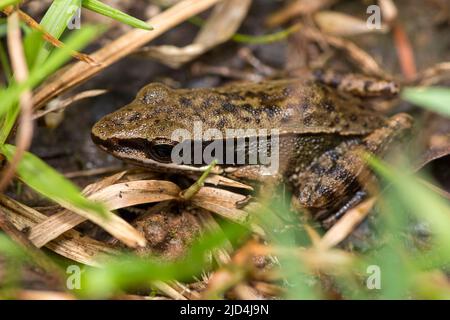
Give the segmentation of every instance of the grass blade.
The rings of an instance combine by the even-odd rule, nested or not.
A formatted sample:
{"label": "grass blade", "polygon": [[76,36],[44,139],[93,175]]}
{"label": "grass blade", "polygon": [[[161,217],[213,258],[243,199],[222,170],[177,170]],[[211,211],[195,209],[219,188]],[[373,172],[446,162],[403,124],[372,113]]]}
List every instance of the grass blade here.
{"label": "grass blade", "polygon": [[181,280],[192,279],[192,276],[200,274],[204,269],[205,259],[207,259],[207,253],[217,248],[222,247],[231,241],[242,238],[247,234],[247,230],[231,224],[222,226],[223,233],[211,232],[205,232],[191,247],[183,258],[178,260],[165,262],[151,257],[142,257],[127,255],[122,255],[116,258],[109,259],[107,263],[100,268],[96,268],[88,269],[82,279],[83,280],[81,293],[86,297],[93,298],[102,298],[107,297],[126,288],[130,288],[155,281],[167,281],[177,279]]}
{"label": "grass blade", "polygon": [[0,10],[6,7],[20,2],[22,0],[0,0]]}
{"label": "grass blade", "polygon": [[121,22],[130,26],[146,30],[151,30],[154,29],[145,22],[141,20],[131,16],[119,10],[109,6],[97,0],[83,0],[82,5],[85,8],[91,10],[100,14]]}
{"label": "grass blade", "polygon": [[368,161],[372,168],[384,178],[391,183],[398,193],[403,205],[420,219],[427,221],[434,232],[439,245],[445,250],[446,258],[450,258],[450,233],[447,231],[450,230],[450,208],[449,204],[435,193],[417,181],[414,177],[394,170],[383,163],[379,160],[373,157],[369,157]]}
{"label": "grass blade", "polygon": [[0,42],[0,61],[4,74],[5,77],[8,83],[11,83],[12,76],[12,72],[7,54],[5,49],[3,45]]}
{"label": "grass blade", "polygon": [[[24,90],[33,88],[40,84],[43,80],[53,73],[69,59],[73,50],[79,49],[91,41],[98,33],[99,29],[91,26],[87,26],[70,36],[64,48],[60,48],[51,55],[48,60],[39,67],[34,69],[26,82],[19,84],[15,83],[8,87],[7,89],[0,92],[0,101],[3,101],[0,105],[0,117],[8,113],[12,115],[16,115],[17,103],[20,95]],[[0,143],[4,143],[8,135],[11,128],[11,124],[6,126],[2,127],[0,134]],[[10,124],[14,123],[15,117],[11,117],[10,121],[5,124]]]}
{"label": "grass blade", "polygon": [[402,97],[405,100],[409,102],[439,113],[446,116],[450,116],[450,89],[441,87],[428,87],[426,88],[406,88],[403,90]]}
{"label": "grass blade", "polygon": [[[77,10],[81,7],[81,0],[54,0],[52,4],[44,16],[40,23],[44,30],[45,30],[50,34],[58,40],[66,29],[68,24]],[[36,62],[35,66],[38,66],[46,60],[54,48],[52,44],[45,42],[41,39],[41,47],[37,55]]]}
{"label": "grass blade", "polygon": [[[27,152],[17,169],[20,176],[24,182],[37,191],[45,196],[58,202],[69,202],[76,206],[90,211],[94,211],[101,215],[106,216],[106,210],[99,204],[88,200],[82,196],[78,188],[49,166],[37,157],[32,154]],[[13,156],[16,148],[11,145],[5,144],[0,149],[3,154],[10,160]]]}

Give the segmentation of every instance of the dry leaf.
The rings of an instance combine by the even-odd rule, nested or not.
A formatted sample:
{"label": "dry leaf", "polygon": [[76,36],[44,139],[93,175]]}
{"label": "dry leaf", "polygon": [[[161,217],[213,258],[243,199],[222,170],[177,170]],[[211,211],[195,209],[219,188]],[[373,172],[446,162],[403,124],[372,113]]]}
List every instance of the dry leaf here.
{"label": "dry leaf", "polygon": [[317,24],[322,31],[328,34],[339,36],[350,36],[363,34],[376,32],[381,33],[385,33],[389,31],[389,28],[383,24],[380,29],[374,28],[368,28],[366,20],[358,19],[350,15],[345,14],[333,11],[322,11],[314,14],[314,19]]}
{"label": "dry leaf", "polygon": [[190,61],[214,47],[227,41],[233,36],[246,16],[252,1],[250,0],[227,0],[216,5],[212,13],[192,44],[181,48],[168,45],[148,47],[138,51],[139,55],[152,58],[173,68],[177,68]]}
{"label": "dry leaf", "polygon": [[[136,181],[114,184],[98,190],[98,185],[89,188],[91,193],[88,198],[92,200],[100,201],[110,210],[146,203],[159,202],[177,198],[180,190],[176,184],[166,181],[147,180],[149,181]],[[30,239],[37,247],[41,247],[50,241],[79,224],[86,220],[84,216],[80,216],[73,212],[65,210],[54,215],[32,228],[30,232]],[[112,180],[123,173],[121,173],[113,177]]]}
{"label": "dry leaf", "polygon": [[91,195],[89,198],[93,200],[97,200],[103,202],[106,206],[112,210],[139,204],[165,201],[177,198],[180,191],[180,188],[172,182],[159,180],[146,180],[142,181],[131,181],[112,185],[101,190]]}
{"label": "dry leaf", "polygon": [[255,189],[251,186],[240,182],[220,175],[214,174],[210,174],[205,180],[206,185],[207,184],[211,184],[215,186],[224,187],[229,187],[243,189],[252,191]]}
{"label": "dry leaf", "polygon": [[225,190],[208,187],[203,187],[191,200],[192,204],[220,215],[228,219],[238,223],[245,223],[248,219],[248,213],[244,211],[237,208],[237,204],[245,200],[246,196],[235,193]]}
{"label": "dry leaf", "polygon": [[[116,255],[120,252],[106,244],[95,240],[74,230],[69,230],[56,239],[46,244],[47,248],[67,258],[80,263],[95,267],[101,267],[104,261],[113,255]],[[26,206],[6,196],[0,195],[0,206],[2,210],[15,227],[21,230],[25,230],[32,227],[38,223],[45,221],[47,217],[36,210]],[[184,291],[177,290],[178,286],[162,283],[164,282],[155,282],[155,287],[168,296],[174,299],[184,299]]]}

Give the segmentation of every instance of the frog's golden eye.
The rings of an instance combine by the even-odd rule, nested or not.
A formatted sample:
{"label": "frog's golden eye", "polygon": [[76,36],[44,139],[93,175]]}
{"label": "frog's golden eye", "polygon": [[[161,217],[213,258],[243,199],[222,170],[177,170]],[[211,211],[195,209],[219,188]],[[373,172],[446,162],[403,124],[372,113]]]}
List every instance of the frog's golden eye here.
{"label": "frog's golden eye", "polygon": [[173,147],[172,145],[166,144],[155,144],[150,147],[149,153],[150,157],[156,161],[165,163],[169,163],[172,162],[171,159],[171,155]]}

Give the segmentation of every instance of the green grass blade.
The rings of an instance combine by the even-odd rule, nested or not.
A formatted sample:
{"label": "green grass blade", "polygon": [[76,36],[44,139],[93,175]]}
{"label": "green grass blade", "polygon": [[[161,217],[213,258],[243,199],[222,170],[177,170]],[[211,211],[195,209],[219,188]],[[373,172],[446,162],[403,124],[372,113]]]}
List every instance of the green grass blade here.
{"label": "green grass blade", "polygon": [[232,40],[239,43],[252,44],[267,44],[284,40],[290,35],[300,29],[300,25],[293,25],[293,26],[275,33],[263,35],[256,36],[237,33],[233,35]]}
{"label": "green grass blade", "polygon": [[[267,239],[273,246],[277,247],[295,250],[300,246],[310,246],[310,241],[303,228],[296,229],[294,228],[282,229],[285,225],[285,221],[294,221],[297,217],[290,207],[290,198],[281,187],[273,193],[270,197],[259,199],[259,203],[263,204],[250,214],[254,219],[255,224],[262,227],[267,235]],[[304,261],[298,256],[288,253],[280,252],[277,256],[282,274],[289,286],[284,294],[284,298],[289,299],[304,299],[311,300],[319,299],[321,293],[319,288],[313,285],[314,281],[314,277],[308,270]]]}
{"label": "green grass blade", "polygon": [[6,7],[10,5],[16,4],[20,2],[22,0],[0,0],[0,10],[1,10]]}
{"label": "green grass blade", "polygon": [[[77,9],[81,7],[81,0],[54,0],[52,4],[44,16],[40,23],[43,28],[55,38],[59,39],[68,26],[68,24],[73,17]],[[42,40],[41,39],[42,44],[40,49],[37,55],[36,62],[37,67],[46,60],[54,48],[55,47],[51,44]]]}
{"label": "green grass blade", "polygon": [[25,55],[27,63],[28,66],[31,71],[36,63],[37,55],[39,53],[40,49],[43,44],[42,33],[39,31],[35,30],[31,30],[31,32],[26,33],[23,40]]}
{"label": "green grass blade", "polygon": [[446,259],[450,258],[450,207],[447,201],[446,201],[419,182],[412,176],[399,172],[391,168],[384,164],[379,160],[373,157],[369,157],[368,161],[372,168],[390,183],[396,190],[404,206],[407,208],[420,219],[427,221],[434,232],[438,245],[445,251]]}
{"label": "green grass blade", "polygon": [[0,145],[3,145],[6,141],[14,125],[19,114],[20,109],[19,108],[17,104],[13,106],[15,107],[9,109],[4,118],[0,131]]}
{"label": "green grass blade", "polygon": [[409,102],[425,108],[439,113],[446,116],[450,116],[450,89],[441,87],[414,88],[405,88],[402,93],[402,98]]}
{"label": "green grass blade", "polygon": [[[21,84],[14,83],[6,89],[0,92],[0,117],[3,117],[6,113],[17,114],[14,110],[18,108],[17,103],[21,93],[25,90],[32,89],[38,85],[47,77],[56,71],[61,66],[71,58],[71,50],[77,50],[89,43],[99,32],[99,28],[87,26],[82,29],[72,34],[68,39],[64,48],[60,48],[53,53],[46,62],[42,64],[39,68],[34,69],[31,73],[27,81]],[[10,129],[9,127],[2,127],[0,133],[0,144],[4,143]]]}
{"label": "green grass blade", "polygon": [[141,20],[131,16],[119,10],[109,6],[97,0],[83,0],[82,5],[85,8],[91,10],[100,14],[111,18],[133,27],[140,28],[146,30],[150,30],[154,29],[145,22]]}
{"label": "green grass blade", "polygon": [[107,297],[119,292],[123,289],[130,288],[155,281],[186,280],[190,279],[205,270],[205,262],[207,258],[207,253],[216,248],[222,247],[229,241],[233,241],[244,238],[248,233],[247,229],[234,225],[226,224],[222,226],[223,232],[205,232],[191,247],[183,258],[172,262],[167,262],[149,257],[144,258],[130,255],[122,255],[118,257],[109,259],[101,268],[97,268],[87,269],[82,278],[81,294],[86,297],[95,298],[102,298]]}
{"label": "green grass blade", "polygon": [[7,32],[7,19],[5,18],[0,18],[0,37],[2,37],[6,36]]}
{"label": "green grass blade", "polygon": [[9,61],[8,56],[4,47],[2,43],[0,41],[0,62],[6,79],[8,83],[11,83],[12,75],[12,73]]}
{"label": "green grass blade", "polygon": [[[252,44],[268,44],[284,40],[290,35],[300,29],[300,25],[296,24],[288,28],[271,34],[259,35],[250,35],[246,34],[236,33],[231,37],[231,41],[232,40],[239,43]],[[205,22],[200,16],[194,16],[187,20],[194,25],[200,27],[204,26]]]}
{"label": "green grass blade", "polygon": [[[72,183],[40,159],[27,151],[19,164],[18,163],[17,171],[22,181],[35,190],[48,198],[60,203],[68,203],[77,208],[84,210],[98,213],[100,215],[106,215],[106,211],[102,205],[91,201],[82,196],[78,188]],[[0,147],[1,152],[6,156],[9,161],[13,158],[16,148],[11,145],[6,144]]]}

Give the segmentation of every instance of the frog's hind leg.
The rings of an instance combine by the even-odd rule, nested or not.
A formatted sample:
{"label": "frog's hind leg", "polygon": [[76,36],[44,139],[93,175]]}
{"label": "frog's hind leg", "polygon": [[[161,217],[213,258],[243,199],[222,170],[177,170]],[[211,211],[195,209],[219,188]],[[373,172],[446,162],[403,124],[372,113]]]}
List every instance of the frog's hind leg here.
{"label": "frog's hind leg", "polygon": [[412,127],[412,118],[405,114],[398,114],[388,120],[386,126],[379,128],[363,139],[353,139],[343,142],[332,150],[326,152],[312,163],[305,171],[296,177],[296,181],[292,181],[294,189],[293,205],[296,207],[305,208],[314,212],[330,208],[333,209],[342,204],[341,202],[347,198],[350,192],[360,187],[359,182],[368,180],[371,176],[370,172],[365,169],[365,162],[361,153],[363,151],[372,153],[382,157],[388,148],[395,141],[404,136],[405,132]]}

